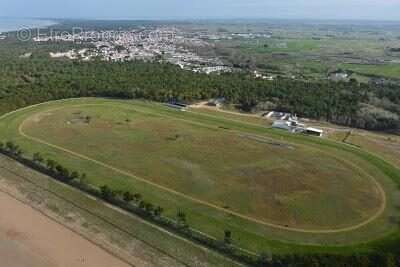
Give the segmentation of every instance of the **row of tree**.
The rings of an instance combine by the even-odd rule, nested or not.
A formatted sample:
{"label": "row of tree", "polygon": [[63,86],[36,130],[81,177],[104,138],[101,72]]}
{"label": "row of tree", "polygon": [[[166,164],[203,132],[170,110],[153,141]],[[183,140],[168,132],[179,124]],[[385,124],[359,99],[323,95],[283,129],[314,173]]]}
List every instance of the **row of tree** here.
{"label": "row of tree", "polygon": [[[55,99],[75,97],[93,96],[127,98],[141,98],[164,102],[172,100],[189,102],[217,97],[225,97],[230,103],[237,104],[244,110],[249,111],[253,110],[264,103],[273,103],[273,108],[280,111],[292,112],[304,117],[319,119],[341,124],[378,130],[395,129],[400,128],[399,117],[400,113],[399,104],[400,87],[395,85],[370,85],[353,82],[347,83],[323,81],[305,81],[286,79],[281,78],[274,81],[259,80],[254,78],[252,74],[236,73],[217,75],[198,74],[182,70],[178,67],[170,64],[135,62],[113,63],[100,61],[86,62],[50,59],[47,54],[39,52],[34,53],[30,59],[21,59],[18,54],[10,57],[10,52],[15,50],[22,54],[24,50],[15,48],[15,43],[0,48],[0,114],[28,105]],[[38,50],[41,46],[32,48]]]}
{"label": "row of tree", "polygon": [[341,266],[374,266],[391,267],[400,266],[400,249],[394,244],[393,249],[376,250],[376,252],[355,255],[327,254],[295,254],[275,255],[262,253],[256,257],[254,253],[249,253],[236,246],[233,241],[231,230],[225,230],[223,240],[217,240],[191,228],[188,222],[186,213],[178,209],[175,219],[163,215],[164,209],[160,206],[156,205],[144,200],[142,194],[128,191],[115,190],[106,185],[101,186],[100,188],[94,187],[87,182],[86,174],[81,174],[75,171],[71,171],[55,161],[50,159],[46,159],[39,153],[35,153],[32,158],[23,157],[23,152],[19,146],[12,141],[4,142],[0,142],[0,152],[22,163],[27,166],[94,196],[100,198],[109,203],[159,225],[167,229],[194,241],[217,251],[251,266],[268,267],[279,267],[296,266],[306,267],[313,266],[317,267],[322,266],[332,267]]}
{"label": "row of tree", "polygon": [[141,194],[128,191],[115,190],[106,185],[97,188],[88,183],[86,174],[81,174],[75,171],[71,171],[59,163],[51,159],[46,159],[39,153],[34,153],[31,159],[24,156],[22,151],[18,145],[11,141],[7,141],[6,143],[0,142],[0,152],[36,170],[85,192],[101,199],[120,208],[133,213],[175,232],[196,242],[207,245],[221,252],[239,259],[244,258],[248,261],[254,262],[258,259],[243,253],[240,248],[233,246],[232,241],[232,232],[229,230],[224,230],[224,240],[216,240],[200,232],[190,228],[186,214],[183,210],[178,210],[174,219],[163,215],[164,208],[160,206],[144,200]]}

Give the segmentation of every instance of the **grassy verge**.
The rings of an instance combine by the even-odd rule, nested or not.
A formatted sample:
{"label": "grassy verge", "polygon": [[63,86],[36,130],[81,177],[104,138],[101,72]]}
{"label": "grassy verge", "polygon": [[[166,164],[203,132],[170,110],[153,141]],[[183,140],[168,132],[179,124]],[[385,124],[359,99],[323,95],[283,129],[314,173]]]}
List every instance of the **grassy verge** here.
{"label": "grassy verge", "polygon": [[111,244],[110,249],[118,253],[128,261],[136,262],[131,258],[139,258],[156,266],[194,266],[199,264],[207,266],[238,266],[234,262],[172,235],[145,222],[140,219],[117,210],[68,186],[58,183],[51,178],[26,168],[0,155],[0,172],[8,184],[15,186],[33,203],[44,209],[50,210],[68,223],[73,225],[82,232],[86,233],[89,239],[103,239],[102,245]]}

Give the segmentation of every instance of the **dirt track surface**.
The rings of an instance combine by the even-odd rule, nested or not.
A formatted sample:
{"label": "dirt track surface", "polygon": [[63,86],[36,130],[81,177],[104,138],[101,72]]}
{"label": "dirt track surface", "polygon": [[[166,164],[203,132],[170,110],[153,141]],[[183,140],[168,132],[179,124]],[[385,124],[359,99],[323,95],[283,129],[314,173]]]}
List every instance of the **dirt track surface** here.
{"label": "dirt track surface", "polygon": [[[87,156],[57,145],[53,144],[41,139],[26,134],[23,130],[24,127],[27,122],[32,121],[32,116],[27,118],[19,125],[18,130],[20,135],[27,139],[65,152],[77,157],[94,163],[98,165],[109,169],[155,187],[165,191],[189,200],[215,209],[234,216],[263,225],[283,230],[302,233],[321,234],[328,234],[352,231],[368,224],[378,218],[385,210],[387,201],[385,192],[380,184],[369,174],[356,165],[349,162],[345,163],[349,165],[363,173],[373,181],[382,198],[381,204],[378,211],[372,216],[366,220],[358,224],[344,228],[336,229],[319,230],[295,228],[267,222],[233,211],[228,210],[224,208],[204,200],[198,199],[145,179],[129,172],[115,167],[104,162],[102,162]],[[105,104],[84,104],[82,105],[74,105],[77,106],[100,106]],[[322,153],[333,156],[323,151],[318,150]],[[182,121],[191,121],[184,119],[178,119]],[[342,162],[344,161],[336,157],[335,158]],[[50,110],[52,111],[60,109],[60,108]],[[239,133],[244,133],[246,132],[236,131]],[[33,116],[33,120],[35,120],[34,114]],[[166,115],[165,115],[165,117],[171,117]]]}
{"label": "dirt track surface", "polygon": [[88,267],[126,267],[130,265],[123,262],[82,237],[43,215],[37,211],[5,193],[0,191],[0,266],[15,267],[77,267],[81,266]]}

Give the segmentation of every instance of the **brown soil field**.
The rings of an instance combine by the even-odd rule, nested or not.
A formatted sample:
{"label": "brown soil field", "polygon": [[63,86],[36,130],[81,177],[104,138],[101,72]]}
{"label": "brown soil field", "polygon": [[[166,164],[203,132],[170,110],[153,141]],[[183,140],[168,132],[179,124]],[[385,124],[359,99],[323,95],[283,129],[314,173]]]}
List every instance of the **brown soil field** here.
{"label": "brown soil field", "polygon": [[0,252],[1,266],[14,267],[70,267],[74,266],[97,267],[126,267],[130,265],[118,259],[82,237],[40,213],[29,206],[23,203],[3,192],[0,192]]}

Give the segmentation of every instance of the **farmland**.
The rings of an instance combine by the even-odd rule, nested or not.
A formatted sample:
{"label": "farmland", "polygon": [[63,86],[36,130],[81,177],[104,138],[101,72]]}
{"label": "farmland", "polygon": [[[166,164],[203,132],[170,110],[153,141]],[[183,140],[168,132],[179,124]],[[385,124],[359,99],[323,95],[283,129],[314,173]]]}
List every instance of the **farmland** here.
{"label": "farmland", "polygon": [[[310,80],[326,79],[331,72],[339,69],[350,74],[354,73],[353,78],[362,83],[368,83],[371,77],[378,77],[396,81],[400,77],[399,66],[399,54],[396,49],[398,45],[398,26],[389,24],[371,25],[362,23],[348,25],[332,23],[321,24],[309,22],[287,23],[277,21],[273,22],[240,24],[230,23],[225,24],[223,28],[211,25],[203,26],[216,35],[222,37],[212,42],[215,53],[224,59],[226,63],[273,75]],[[185,30],[195,32],[199,28],[195,26],[186,26]],[[234,35],[230,38],[223,38],[230,33],[241,33],[241,36]],[[204,50],[204,54],[210,54],[213,49]]]}
{"label": "farmland", "polygon": [[392,78],[397,79],[400,77],[400,64],[396,64],[374,65],[364,65],[350,64],[346,64],[342,66],[349,70],[353,71],[358,74],[369,76],[380,76]]}
{"label": "farmland", "polygon": [[[259,252],[267,249],[279,252],[296,249],[300,251],[311,248],[302,244],[325,245],[348,245],[376,239],[394,231],[397,226],[391,219],[397,212],[393,204],[398,192],[393,179],[398,179],[397,172],[389,174],[385,171],[390,165],[338,144],[313,138],[294,136],[259,125],[240,121],[212,114],[171,110],[159,104],[145,102],[98,99],[81,99],[47,103],[18,111],[6,116],[0,121],[1,140],[14,140],[28,153],[41,152],[45,157],[54,159],[71,169],[85,172],[89,183],[97,187],[107,185],[116,190],[129,190],[143,195],[146,200],[164,207],[166,216],[175,217],[177,210],[184,210],[192,227],[216,238],[222,238],[224,229],[232,230],[234,243],[251,250]],[[340,247],[312,247],[313,250],[341,250]]]}

